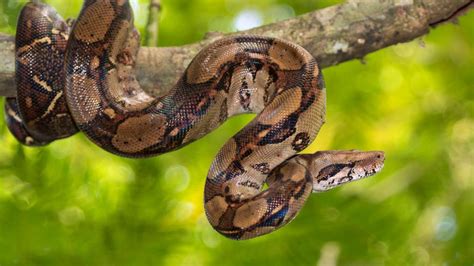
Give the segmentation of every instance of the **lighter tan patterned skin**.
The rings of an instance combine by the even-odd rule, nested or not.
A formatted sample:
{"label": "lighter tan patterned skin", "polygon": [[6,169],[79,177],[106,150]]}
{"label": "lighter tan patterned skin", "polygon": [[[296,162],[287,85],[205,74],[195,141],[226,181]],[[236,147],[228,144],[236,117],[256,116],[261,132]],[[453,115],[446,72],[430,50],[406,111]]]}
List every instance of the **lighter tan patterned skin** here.
{"label": "lighter tan patterned skin", "polygon": [[[207,177],[204,195],[205,212],[210,223],[218,232],[232,239],[248,239],[269,233],[286,224],[294,218],[312,192],[324,191],[345,183],[373,175],[383,168],[384,152],[338,151],[321,151],[314,154],[297,155],[314,140],[324,122],[326,105],[326,93],[322,74],[314,58],[303,48],[287,41],[266,37],[245,35],[218,40],[202,50],[193,60],[173,89],[167,94],[157,98],[151,97],[141,89],[134,70],[136,55],[139,48],[139,36],[133,25],[133,14],[128,1],[100,0],[86,0],[80,15],[71,31],[51,7],[41,4],[27,3],[20,17],[17,33],[17,71],[18,97],[8,99],[5,109],[10,130],[25,145],[42,145],[73,134],[79,129],[92,141],[109,152],[125,157],[144,157],[158,155],[181,147],[204,136],[232,116],[244,113],[257,113],[256,117],[222,147],[212,164]],[[47,62],[41,58],[55,58]]]}

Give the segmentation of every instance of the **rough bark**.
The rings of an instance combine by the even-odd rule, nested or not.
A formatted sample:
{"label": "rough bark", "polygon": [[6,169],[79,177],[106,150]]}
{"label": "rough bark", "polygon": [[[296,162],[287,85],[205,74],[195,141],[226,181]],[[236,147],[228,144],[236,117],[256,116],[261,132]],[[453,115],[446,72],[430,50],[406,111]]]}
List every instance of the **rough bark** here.
{"label": "rough bark", "polygon": [[14,77],[15,66],[14,49],[15,45],[14,44],[14,39],[13,37],[0,34],[0,96],[14,96],[16,93]]}
{"label": "rough bark", "polygon": [[[428,33],[430,28],[444,22],[454,20],[458,16],[474,6],[473,0],[386,0],[382,1],[368,0],[353,0],[345,3],[299,16],[294,18],[242,32],[227,34],[209,34],[203,41],[179,47],[167,47],[163,48],[145,47],[140,49],[137,69],[140,82],[145,90],[154,95],[158,95],[169,90],[183,72],[196,53],[206,45],[221,37],[239,34],[255,34],[275,37],[290,40],[304,47],[317,58],[323,68],[353,59],[361,58],[372,52],[394,44],[409,41]],[[5,35],[0,35],[0,95],[5,96],[14,95],[15,91],[13,75],[14,71],[14,51],[13,38]]]}

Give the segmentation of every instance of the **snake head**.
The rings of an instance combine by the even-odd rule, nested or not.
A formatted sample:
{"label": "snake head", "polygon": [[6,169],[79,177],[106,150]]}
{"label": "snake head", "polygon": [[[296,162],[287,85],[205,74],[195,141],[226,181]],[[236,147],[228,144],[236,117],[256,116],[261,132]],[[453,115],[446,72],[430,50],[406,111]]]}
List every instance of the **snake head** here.
{"label": "snake head", "polygon": [[362,179],[373,175],[381,171],[384,165],[385,156],[383,151],[370,151],[366,152],[354,150],[348,151],[321,151],[314,154],[306,155],[303,157],[308,163],[308,167],[313,177],[313,192],[323,192],[346,183]]}

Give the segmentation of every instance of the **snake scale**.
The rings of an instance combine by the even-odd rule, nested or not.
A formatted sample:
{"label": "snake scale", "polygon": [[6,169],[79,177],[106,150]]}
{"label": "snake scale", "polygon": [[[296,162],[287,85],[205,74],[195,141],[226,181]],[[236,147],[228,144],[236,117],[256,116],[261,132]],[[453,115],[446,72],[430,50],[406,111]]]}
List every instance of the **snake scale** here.
{"label": "snake scale", "polygon": [[78,18],[74,23],[67,23],[50,7],[37,1],[26,4],[19,17],[16,39],[16,68],[17,98],[7,98],[5,110],[9,129],[21,143],[31,146],[40,146],[82,131],[93,143],[110,152],[125,157],[143,157],[161,154],[181,147],[203,136],[216,128],[231,116],[244,113],[257,113],[252,121],[225,143],[213,161],[206,180],[204,196],[205,212],[210,223],[218,232],[232,239],[248,239],[274,231],[293,219],[311,193],[325,191],[339,185],[375,174],[383,168],[384,152],[340,151],[321,151],[314,154],[298,154],[314,140],[325,119],[326,92],[322,74],[314,58],[303,48],[287,41],[266,37],[245,35],[221,39],[204,48],[192,61],[175,86],[165,95],[156,98],[150,96],[141,89],[134,70],[140,37],[133,25],[133,13],[128,0],[86,0]]}

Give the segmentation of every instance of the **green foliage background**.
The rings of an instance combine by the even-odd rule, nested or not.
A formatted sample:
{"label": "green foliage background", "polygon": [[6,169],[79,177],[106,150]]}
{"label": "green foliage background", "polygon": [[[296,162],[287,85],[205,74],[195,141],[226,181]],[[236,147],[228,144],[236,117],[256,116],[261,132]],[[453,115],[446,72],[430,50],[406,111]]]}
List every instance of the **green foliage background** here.
{"label": "green foliage background", "polygon": [[[95,147],[82,135],[59,141],[44,148],[26,148],[19,145],[8,132],[4,123],[0,124],[0,265],[294,265],[380,265],[474,265],[474,191],[473,172],[474,136],[473,101],[474,67],[474,11],[461,18],[458,25],[448,24],[435,29],[427,36],[410,43],[397,45],[369,55],[362,61],[352,61],[324,70],[328,92],[328,112],[327,121],[317,139],[306,152],[329,149],[374,149],[386,151],[386,166],[381,173],[371,178],[311,197],[301,213],[291,224],[272,234],[245,242],[227,240],[212,230],[203,213],[203,189],[205,176],[213,157],[228,138],[248,122],[251,116],[235,117],[215,132],[181,150],[150,159],[135,160],[119,158]],[[244,10],[255,10],[261,15],[263,24],[335,4],[341,1],[289,0],[163,0],[163,12],[161,22],[160,45],[179,45],[199,40],[206,31],[233,31],[235,17]],[[2,0],[0,4],[0,32],[14,33],[16,17],[24,1]],[[82,1],[48,0],[65,17],[76,17]],[[147,15],[147,1],[140,0],[136,11],[138,27],[143,30]]]}

